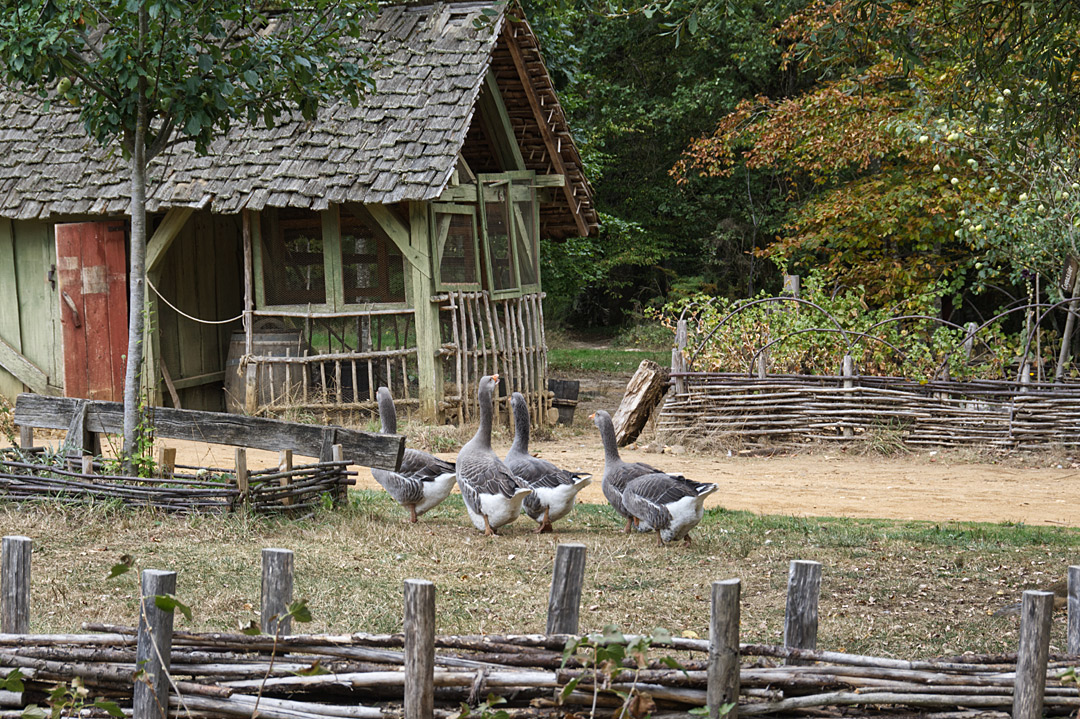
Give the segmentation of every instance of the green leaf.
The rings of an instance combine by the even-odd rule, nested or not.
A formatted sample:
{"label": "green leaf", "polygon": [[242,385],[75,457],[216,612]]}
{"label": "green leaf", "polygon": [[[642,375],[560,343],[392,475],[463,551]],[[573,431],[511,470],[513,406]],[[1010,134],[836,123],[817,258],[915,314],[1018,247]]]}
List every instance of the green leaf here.
{"label": "green leaf", "polygon": [[16,668],[8,673],[0,682],[0,689],[13,692],[21,692],[25,689],[23,681],[24,676],[20,669]]}
{"label": "green leaf", "polygon": [[613,624],[609,624],[604,627],[602,637],[603,641],[607,643],[613,643],[626,644],[626,638],[617,626]]}
{"label": "green leaf", "polygon": [[242,626],[240,630],[242,634],[250,636],[258,636],[262,634],[259,624],[254,620],[250,620],[246,627]]}
{"label": "green leaf", "polygon": [[309,666],[294,673],[297,676],[316,676],[329,674],[330,672],[322,666],[318,660]]}
{"label": "green leaf", "polygon": [[192,618],[192,612],[190,608],[179,600],[173,595],[155,595],[154,600],[155,606],[163,611],[172,612],[179,610],[184,617],[190,621]]}
{"label": "green leaf", "polygon": [[49,716],[48,712],[44,709],[35,704],[27,707],[23,710],[22,715],[23,719],[47,719]]}
{"label": "green leaf", "polygon": [[566,700],[579,684],[582,677],[575,677],[568,681],[567,683],[561,691],[559,695],[559,699],[560,703]]}
{"label": "green leaf", "polygon": [[124,713],[120,707],[115,703],[111,701],[98,698],[93,704],[93,706],[106,712],[111,716],[119,719],[123,719]]}
{"label": "green leaf", "polygon": [[305,599],[300,599],[290,604],[287,609],[286,616],[290,617],[301,623],[312,622],[312,616],[308,607]]}
{"label": "green leaf", "polygon": [[126,573],[132,568],[135,559],[129,554],[123,554],[120,558],[120,562],[112,566],[106,578],[108,580]]}

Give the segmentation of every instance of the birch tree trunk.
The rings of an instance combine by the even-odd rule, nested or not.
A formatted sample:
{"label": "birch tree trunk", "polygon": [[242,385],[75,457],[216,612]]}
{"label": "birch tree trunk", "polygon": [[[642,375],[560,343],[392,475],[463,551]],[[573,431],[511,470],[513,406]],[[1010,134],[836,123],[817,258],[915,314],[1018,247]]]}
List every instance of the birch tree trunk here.
{"label": "birch tree trunk", "polygon": [[[139,395],[141,384],[143,349],[145,285],[145,265],[147,234],[146,219],[146,146],[148,115],[148,105],[146,96],[147,82],[144,75],[137,84],[137,119],[130,147],[131,196],[129,213],[131,219],[129,293],[129,331],[124,392],[124,424],[123,463],[125,474],[132,474],[132,456],[136,446],[136,436],[139,429]],[[139,46],[144,47],[148,29],[148,19],[146,6],[139,9]]]}

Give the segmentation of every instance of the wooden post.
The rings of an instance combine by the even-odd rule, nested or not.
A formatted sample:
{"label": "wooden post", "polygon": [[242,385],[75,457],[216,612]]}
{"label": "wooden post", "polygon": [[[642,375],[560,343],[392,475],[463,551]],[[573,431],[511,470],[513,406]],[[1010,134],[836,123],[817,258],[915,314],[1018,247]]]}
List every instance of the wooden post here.
{"label": "wooden post", "polygon": [[261,628],[264,633],[273,635],[277,634],[288,635],[291,631],[291,618],[285,616],[293,597],[293,561],[294,553],[289,549],[264,548],[262,552],[261,611]]}
{"label": "wooden post", "polygon": [[757,366],[757,375],[759,380],[764,380],[767,378],[768,362],[767,351],[763,351],[758,355]]}
{"label": "wooden post", "polygon": [[249,495],[249,479],[245,448],[236,448],[235,453],[235,466],[237,486],[240,496],[241,503],[247,503]]}
{"label": "wooden post", "polygon": [[[854,360],[852,356],[845,354],[842,361],[842,375],[844,378],[843,385],[845,389],[854,389]],[[853,427],[846,426],[842,428],[842,436],[846,438],[854,437]]]}
{"label": "wooden post", "polygon": [[[346,484],[341,484],[336,487],[333,497],[335,504],[347,502],[348,496],[348,488]],[[331,448],[331,462],[339,463],[344,461],[343,448],[342,444],[334,444]]]}
{"label": "wooden post", "polygon": [[556,554],[550,591],[546,630],[546,634],[578,634],[580,599],[583,585],[586,553],[586,545],[578,543],[564,543],[557,546]]}
{"label": "wooden post", "polygon": [[435,625],[435,585],[427,580],[407,579],[404,583],[404,719],[432,719],[434,711],[434,647]]}
{"label": "wooden post", "polygon": [[738,709],[737,705],[740,689],[740,605],[741,583],[739,578],[712,582],[708,668],[707,673],[707,705],[710,719],[721,719],[720,707],[731,702],[737,704],[724,717],[728,719],[737,719]]}
{"label": "wooden post", "polygon": [[[293,453],[291,449],[288,449],[279,451],[279,471],[284,472],[288,472],[292,470],[293,466]],[[291,477],[282,477],[279,481],[279,485],[286,488],[291,482]],[[282,499],[282,505],[289,506],[294,503],[294,499],[290,497],[286,497]]]}
{"label": "wooden post", "polygon": [[1067,597],[1067,652],[1071,655],[1080,655],[1080,565],[1073,565],[1068,568]]}
{"label": "wooden post", "polygon": [[157,461],[158,467],[158,475],[163,478],[171,478],[175,472],[176,447],[161,447],[158,451]]}
{"label": "wooden post", "polygon": [[[817,649],[818,611],[822,565],[816,561],[793,560],[789,566],[789,574],[787,600],[784,627],[784,646],[803,649]],[[800,664],[807,663],[798,660],[787,660],[786,664]]]}
{"label": "wooden post", "polygon": [[170,666],[173,629],[173,612],[156,607],[155,596],[175,594],[176,582],[176,573],[149,569],[142,572],[140,610],[137,639],[136,665],[142,669],[143,675],[134,683],[133,706],[133,719],[166,719],[168,715],[169,680],[167,676]]}
{"label": "wooden post", "polygon": [[20,425],[19,430],[19,440],[20,448],[25,450],[34,448],[34,429],[32,426]]}
{"label": "wooden post", "polygon": [[[428,421],[438,421],[441,413],[440,407],[444,397],[442,363],[439,352],[442,345],[438,305],[432,303],[431,298],[435,289],[430,262],[431,247],[428,204],[421,202],[409,202],[408,242],[413,251],[405,255],[410,264],[406,269],[406,287],[410,303],[414,311],[415,333],[417,345],[417,369],[421,415]],[[413,255],[417,258],[418,265],[413,263]]]}
{"label": "wooden post", "polygon": [[[677,328],[675,338],[675,345],[672,351],[672,356],[671,373],[681,373],[687,371],[686,359],[684,353],[688,337],[688,327],[685,319],[680,319],[677,324]],[[679,376],[675,376],[675,390],[677,394],[683,394],[686,390],[686,378]]]}
{"label": "wooden post", "polygon": [[89,455],[84,455],[81,459],[81,473],[85,476],[93,475],[93,457]]}
{"label": "wooden post", "polygon": [[1012,714],[1013,719],[1041,719],[1043,712],[1043,704],[1049,649],[1050,627],[1054,596],[1053,592],[1037,591],[1024,591],[1022,600],[1020,634]]}
{"label": "wooden post", "polygon": [[29,634],[30,598],[30,579],[32,540],[24,536],[13,535],[3,537],[0,547],[0,632],[7,634]]}

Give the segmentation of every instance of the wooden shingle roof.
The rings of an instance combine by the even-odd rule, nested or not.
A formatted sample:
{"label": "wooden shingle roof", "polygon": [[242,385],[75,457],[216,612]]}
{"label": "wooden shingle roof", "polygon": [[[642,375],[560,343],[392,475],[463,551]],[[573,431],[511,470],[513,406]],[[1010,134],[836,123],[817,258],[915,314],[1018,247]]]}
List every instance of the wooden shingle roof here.
{"label": "wooden shingle roof", "polygon": [[[198,156],[190,143],[178,146],[151,163],[147,209],[156,211],[178,206],[208,207],[222,215],[269,206],[320,209],[342,202],[382,204],[438,198],[449,181],[472,119],[476,102],[506,23],[502,1],[473,1],[384,7],[373,21],[362,42],[379,65],[374,74],[375,88],[355,109],[344,101],[322,109],[318,120],[288,119],[271,129],[236,124],[226,136],[212,143],[210,155]],[[88,139],[75,114],[56,107],[44,114],[38,100],[7,92],[0,94],[0,216],[23,219],[85,214],[126,214],[129,194],[126,164],[118,152],[102,150]],[[592,196],[583,176],[574,176],[580,196]],[[590,203],[587,226],[596,226]],[[571,142],[573,166],[581,164]]]}

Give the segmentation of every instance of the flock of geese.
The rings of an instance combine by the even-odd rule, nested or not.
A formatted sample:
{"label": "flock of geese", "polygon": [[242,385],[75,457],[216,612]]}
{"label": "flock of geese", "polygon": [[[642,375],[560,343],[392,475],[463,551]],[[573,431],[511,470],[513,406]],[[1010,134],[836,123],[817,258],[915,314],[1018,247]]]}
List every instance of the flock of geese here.
{"label": "flock of geese", "polygon": [[[591,482],[591,475],[562,470],[549,462],[528,454],[530,423],[525,397],[515,391],[511,398],[515,430],[513,445],[503,461],[491,448],[493,393],[499,378],[497,374],[481,378],[478,387],[480,422],[476,435],[460,450],[455,464],[422,451],[406,448],[398,471],[371,469],[375,480],[410,513],[410,522],[442,502],[457,483],[473,526],[487,535],[495,535],[498,529],[516,520],[523,511],[538,524],[537,533],[553,531],[553,523],[571,513],[577,494]],[[626,520],[625,531],[656,532],[658,544],[682,540],[689,546],[689,533],[702,519],[704,498],[718,489],[716,484],[694,482],[680,475],[666,473],[645,463],[626,463],[620,459],[610,415],[601,409],[591,416],[600,432],[605,454],[602,489],[607,501]],[[377,397],[383,434],[396,434],[396,413],[390,390],[380,386]]]}

